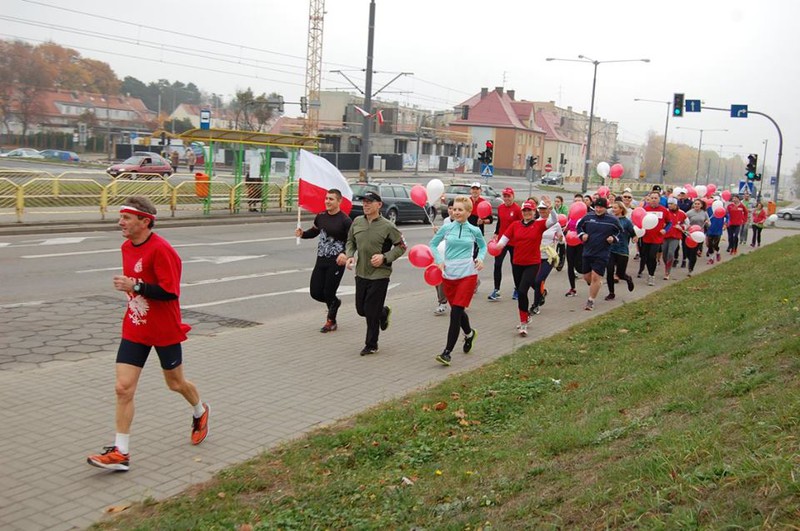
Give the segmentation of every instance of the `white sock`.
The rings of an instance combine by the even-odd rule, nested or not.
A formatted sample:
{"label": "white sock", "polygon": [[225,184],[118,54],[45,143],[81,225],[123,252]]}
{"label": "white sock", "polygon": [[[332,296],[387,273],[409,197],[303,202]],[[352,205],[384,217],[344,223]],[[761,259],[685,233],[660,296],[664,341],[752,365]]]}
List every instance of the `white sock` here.
{"label": "white sock", "polygon": [[205,409],[202,400],[200,400],[196,405],[192,406],[193,408],[193,414],[194,418],[199,418],[205,413]]}
{"label": "white sock", "polygon": [[589,302],[594,302],[594,298],[590,297],[588,299]]}
{"label": "white sock", "polygon": [[130,434],[116,433],[115,440],[115,445],[121,454],[129,454],[129,444]]}

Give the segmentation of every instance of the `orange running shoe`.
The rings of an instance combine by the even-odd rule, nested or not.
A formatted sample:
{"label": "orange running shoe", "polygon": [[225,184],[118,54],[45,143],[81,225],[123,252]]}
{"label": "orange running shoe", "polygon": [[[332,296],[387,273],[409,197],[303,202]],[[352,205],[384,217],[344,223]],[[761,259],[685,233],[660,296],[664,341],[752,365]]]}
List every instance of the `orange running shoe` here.
{"label": "orange running shoe", "polygon": [[209,432],[208,423],[210,412],[210,406],[206,403],[203,404],[205,411],[201,417],[192,419],[192,425],[191,442],[193,445],[197,445],[204,441]]}
{"label": "orange running shoe", "polygon": [[110,470],[121,471],[129,471],[129,454],[122,454],[116,446],[106,446],[103,453],[87,457],[87,463],[94,466]]}

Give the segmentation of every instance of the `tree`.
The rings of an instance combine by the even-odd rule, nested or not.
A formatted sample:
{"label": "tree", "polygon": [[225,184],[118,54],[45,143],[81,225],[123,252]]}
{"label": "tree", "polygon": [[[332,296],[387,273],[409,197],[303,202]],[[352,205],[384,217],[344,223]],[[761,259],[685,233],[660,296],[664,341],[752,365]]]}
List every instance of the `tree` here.
{"label": "tree", "polygon": [[22,127],[22,136],[27,135],[29,126],[38,116],[41,111],[38,99],[40,93],[52,87],[53,80],[51,71],[47,66],[42,56],[33,46],[16,40],[5,50],[9,55],[4,59],[8,61],[8,69],[3,73],[8,77],[0,81],[0,85],[7,86],[10,110],[18,119]]}

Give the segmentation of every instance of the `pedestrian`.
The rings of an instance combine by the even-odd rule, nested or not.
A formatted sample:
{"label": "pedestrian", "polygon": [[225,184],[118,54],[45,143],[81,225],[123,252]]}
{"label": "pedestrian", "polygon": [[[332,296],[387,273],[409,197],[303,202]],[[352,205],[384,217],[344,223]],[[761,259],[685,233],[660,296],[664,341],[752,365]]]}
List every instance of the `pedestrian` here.
{"label": "pedestrian", "polygon": [[103,453],[89,456],[86,461],[94,466],[110,470],[127,471],[130,466],[130,431],[134,415],[134,397],[141,372],[152,348],[156,350],[168,388],[181,394],[193,408],[191,444],[200,444],[208,435],[209,405],[202,401],[195,385],[184,377],[182,361],[182,343],[191,327],[181,322],[181,314],[179,301],[182,263],[176,251],[167,241],[153,231],[156,218],[156,208],[148,198],[133,195],[127,199],[120,209],[119,227],[126,241],[122,244],[122,275],[113,276],[114,288],[127,294],[127,306],[122,326],[122,335],[116,359],[116,433],[114,445],[105,447]]}
{"label": "pedestrian", "polygon": [[191,146],[186,149],[186,159],[189,170],[190,173],[194,173],[194,169],[196,162],[197,158],[195,152]]}
{"label": "pedestrian", "polygon": [[[686,237],[685,234],[681,239],[681,244],[675,252],[674,260],[677,262],[680,253],[682,253],[682,259],[680,265],[681,268],[686,268],[688,255],[696,251],[686,246]],[[678,208],[685,213],[688,213],[692,208],[693,203],[692,199],[688,198],[687,193],[685,188],[680,188],[677,197]]]}
{"label": "pedestrian", "polygon": [[[464,335],[463,353],[471,352],[477,332],[471,325],[466,310],[470,304],[477,284],[478,272],[482,269],[487,247],[483,236],[478,228],[467,221],[471,211],[472,203],[468,197],[459,196],[454,199],[452,212],[453,222],[444,227],[434,235],[429,245],[434,256],[435,262],[443,273],[442,287],[451,308],[449,325],[445,348],[435,359],[445,366],[451,365],[451,354],[458,338],[459,331],[463,331]],[[444,256],[439,252],[438,245],[442,241],[446,242]],[[473,259],[473,247],[478,246],[478,256]]]}
{"label": "pedestrian", "polygon": [[[539,269],[534,282],[534,301],[528,313],[537,316],[540,312],[540,307],[544,305],[546,300],[547,291],[545,287],[545,283],[551,272],[560,260],[557,249],[557,245],[563,242],[563,229],[558,222],[546,229],[542,235],[540,247],[540,256],[541,260]],[[545,197],[543,195],[543,202],[538,205],[537,210],[537,219],[542,218],[549,218],[549,209],[547,206]]]}
{"label": "pedestrian", "polygon": [[606,277],[609,294],[605,297],[606,301],[615,299],[615,284],[617,278],[626,282],[628,291],[634,291],[634,283],[632,278],[626,271],[629,258],[629,247],[632,240],[635,244],[638,239],[636,235],[632,221],[629,219],[627,210],[623,201],[617,201],[611,205],[611,212],[618,219],[621,229],[617,241],[611,244],[610,253]]}
{"label": "pedestrian", "polygon": [[172,150],[170,153],[170,161],[172,168],[173,172],[177,172],[179,165],[179,154],[176,150]]}
{"label": "pedestrian", "polygon": [[[502,197],[503,203],[497,208],[497,222],[495,225],[495,232],[494,239],[497,240],[502,236],[504,230],[513,222],[522,219],[521,207],[514,201],[515,195],[513,188],[507,187],[502,192]],[[490,295],[487,297],[489,301],[498,301],[501,297],[500,290],[502,279],[502,268],[506,254],[510,255],[510,262],[513,262],[513,246],[505,246],[500,254],[494,257],[494,269],[493,274],[494,288]],[[516,300],[518,296],[518,287],[515,282],[512,299]]]}
{"label": "pedestrian", "polygon": [[[444,292],[443,284],[441,283],[435,286],[438,305],[434,311],[434,315],[438,316],[446,314],[447,312],[448,303],[447,298]],[[448,216],[443,221],[442,228],[454,221],[453,214],[454,200],[450,199],[447,204],[447,208]],[[439,245],[439,251],[440,255],[444,255],[446,245],[443,240]],[[434,227],[434,236],[440,228]]]}
{"label": "pedestrian", "polygon": [[728,242],[728,247],[727,252],[734,256],[738,253],[739,237],[742,225],[746,222],[749,215],[748,209],[741,201],[739,195],[733,195],[731,202],[727,205],[726,209],[728,220],[727,226]]}
{"label": "pedestrian", "polygon": [[[556,243],[556,248],[558,256],[558,261],[555,267],[556,271],[561,271],[566,263],[566,244],[563,237]],[[563,215],[566,217],[568,214],[568,209],[564,203],[564,198],[560,195],[556,195],[554,201],[553,209],[558,216]],[[562,228],[562,234],[563,232],[563,226]]]}
{"label": "pedestrian", "polygon": [[[701,199],[697,198],[692,202],[692,209],[687,212],[687,223],[689,227],[698,226],[702,228],[705,233],[710,223],[709,216],[705,208],[705,204]],[[688,261],[688,276],[691,277],[695,268],[697,257],[702,256],[703,248],[703,244],[699,243],[694,249],[687,246],[683,249]],[[690,237],[685,236],[684,242]]]}
{"label": "pedestrian", "polygon": [[643,209],[649,214],[651,213],[657,217],[657,223],[652,229],[647,229],[640,240],[642,244],[641,249],[641,259],[638,277],[640,278],[645,267],[647,268],[648,274],[648,278],[647,282],[648,286],[653,286],[654,282],[655,272],[658,260],[664,240],[664,236],[670,228],[668,209],[661,205],[661,196],[659,192],[654,189],[658,186],[653,186],[654,190],[648,195],[646,204]]}
{"label": "pedestrian", "polygon": [[717,263],[721,262],[720,243],[721,237],[727,224],[728,216],[727,212],[721,217],[716,217],[712,211],[713,206],[708,206],[707,211],[710,223],[706,232],[707,242],[708,249],[706,253],[709,257],[708,264],[710,265],[715,263],[715,258]]}
{"label": "pedestrian", "polygon": [[589,287],[589,295],[584,309],[591,312],[594,308],[594,303],[601,286],[606,270],[610,256],[610,249],[612,244],[619,241],[619,234],[622,229],[617,218],[607,213],[608,203],[606,197],[599,197],[594,204],[594,211],[588,213],[579,220],[576,229],[579,237],[583,242],[583,252],[582,261],[584,269],[584,279]]}
{"label": "pedestrian", "polygon": [[[582,242],[575,245],[568,245],[566,248],[566,257],[568,280],[570,288],[565,295],[567,297],[572,297],[576,296],[576,273],[583,275],[582,257],[583,247]],[[567,223],[566,230],[568,234],[571,231],[575,231],[576,226],[579,219],[570,218]],[[577,192],[573,199],[573,204],[583,201],[583,196]]]}
{"label": "pedestrian", "polygon": [[295,236],[304,239],[310,239],[319,236],[316,262],[311,274],[310,285],[310,295],[314,300],[325,303],[327,308],[326,322],[320,329],[321,334],[337,330],[337,313],[342,301],[336,295],[345,267],[346,257],[344,252],[348,234],[352,221],[340,208],[342,197],[341,190],[333,188],[327,191],[324,201],[326,210],[315,217],[312,227],[305,231],[298,227],[295,231]]}
{"label": "pedestrian", "polygon": [[740,227],[739,242],[740,242],[746,245],[748,240],[750,225],[751,227],[751,220],[752,216],[750,214],[755,206],[755,200],[750,195],[746,188],[742,198],[742,204],[748,211],[748,213]]}
{"label": "pedestrian", "polygon": [[360,353],[362,356],[379,353],[378,341],[380,332],[388,329],[392,310],[385,303],[393,262],[406,252],[406,244],[402,234],[392,222],[381,216],[382,199],[376,192],[368,191],[363,196],[362,200],[364,215],[357,217],[353,222],[349,231],[345,249],[346,267],[351,270],[355,267],[355,304],[358,315],[365,318],[367,326],[365,344]]}
{"label": "pedestrian", "polygon": [[662,245],[662,254],[664,261],[665,273],[663,279],[669,281],[672,268],[676,261],[677,250],[680,246],[685,232],[688,228],[686,224],[687,215],[678,207],[678,200],[671,196],[668,200],[669,229],[664,236],[664,242]]}
{"label": "pedestrian", "polygon": [[[498,246],[501,248],[508,244],[515,246],[515,251],[512,261],[512,272],[517,280],[518,290],[518,300],[519,322],[517,329],[522,337],[527,336],[527,325],[530,317],[528,292],[535,282],[541,260],[541,246],[542,236],[546,229],[558,223],[557,215],[551,211],[549,217],[545,218],[534,219],[534,211],[538,206],[529,201],[525,201],[522,206],[522,220],[516,221],[509,226],[498,242]],[[545,209],[550,205],[543,203],[538,205]]]}
{"label": "pedestrian", "polygon": [[765,223],[767,219],[767,211],[764,207],[762,202],[758,201],[756,204],[752,214],[752,223],[753,233],[751,247],[761,246],[761,234]]}
{"label": "pedestrian", "polygon": [[[481,185],[478,181],[471,183],[470,190],[470,197],[472,204],[472,210],[468,220],[469,223],[478,227],[482,235],[485,233],[485,225],[493,223],[493,217],[491,211],[489,216],[481,218],[478,214],[478,205],[483,202],[489,202],[481,196]],[[473,258],[477,258],[478,248],[477,245],[473,251]],[[476,294],[478,288],[480,285],[480,277],[478,279],[475,289]]]}

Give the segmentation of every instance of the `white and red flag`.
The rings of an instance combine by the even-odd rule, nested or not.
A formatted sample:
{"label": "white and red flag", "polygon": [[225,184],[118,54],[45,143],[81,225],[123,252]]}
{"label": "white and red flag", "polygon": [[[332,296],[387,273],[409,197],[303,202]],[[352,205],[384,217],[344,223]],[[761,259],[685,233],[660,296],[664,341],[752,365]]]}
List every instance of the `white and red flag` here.
{"label": "white and red flag", "polygon": [[377,118],[378,122],[378,123],[382,125],[384,123],[384,119],[383,115],[382,110],[378,110],[375,114]]}
{"label": "white and red flag", "polygon": [[308,211],[317,214],[326,210],[324,199],[329,189],[338,189],[342,195],[340,207],[343,212],[349,215],[352,208],[352,191],[344,176],[334,165],[324,158],[305,150],[300,150],[297,165],[297,174],[299,182],[298,205]]}
{"label": "white and red flag", "polygon": [[358,106],[354,105],[355,110],[360,113],[363,117],[368,118],[372,116],[369,112]]}

